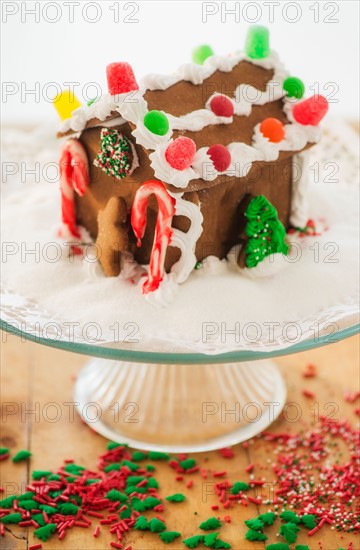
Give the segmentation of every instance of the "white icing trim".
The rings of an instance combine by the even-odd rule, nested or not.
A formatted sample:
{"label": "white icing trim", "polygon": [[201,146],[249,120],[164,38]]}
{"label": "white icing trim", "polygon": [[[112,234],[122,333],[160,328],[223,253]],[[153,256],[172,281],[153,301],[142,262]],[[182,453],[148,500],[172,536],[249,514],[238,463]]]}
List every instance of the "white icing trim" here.
{"label": "white icing trim", "polygon": [[[208,148],[204,147],[197,151],[191,168],[181,171],[172,168],[166,161],[165,150],[171,141],[174,130],[198,131],[210,124],[230,124],[234,117],[218,117],[209,108],[210,101],[219,91],[209,98],[204,109],[200,109],[179,117],[165,113],[169,121],[169,130],[165,136],[155,135],[145,127],[143,121],[148,109],[147,103],[143,96],[146,90],[166,89],[183,79],[199,85],[217,70],[229,72],[242,60],[267,69],[274,69],[273,79],[267,83],[266,90],[262,92],[249,85],[242,84],[237,87],[232,101],[236,115],[250,115],[253,104],[260,105],[283,98],[282,84],[287,73],[274,51],[267,58],[256,60],[248,58],[243,51],[227,56],[211,56],[201,65],[190,63],[183,65],[173,75],[150,75],[143,80],[138,91],[116,96],[106,95],[89,107],[74,111],[72,118],[63,123],[62,132],[70,124],[73,129],[79,131],[86,125],[86,120],[95,116],[100,119],[105,118],[113,111],[117,111],[125,121],[129,121],[136,126],[132,133],[138,144],[153,152],[150,156],[150,162],[157,178],[180,189],[185,189],[191,180],[202,178],[207,181],[213,181],[220,173],[215,170],[207,153]],[[271,143],[262,136],[258,125],[254,130],[253,144],[250,146],[240,142],[234,142],[228,146],[232,160],[228,169],[220,174],[240,177],[246,176],[255,161],[271,162],[277,160],[280,151],[299,151],[309,142],[318,142],[321,130],[317,127],[300,125],[293,119],[292,110],[293,100],[284,102],[284,111],[291,124],[285,125],[285,138],[279,143]]]}
{"label": "white icing trim", "polygon": [[208,78],[218,70],[222,72],[230,72],[243,60],[266,69],[278,69],[279,74],[282,73],[286,78],[287,74],[283,66],[280,62],[277,53],[272,51],[269,56],[263,59],[254,59],[250,58],[243,52],[237,52],[226,56],[216,55],[208,57],[202,65],[194,63],[189,63],[181,65],[175,73],[169,75],[165,75],[152,73],[143,78],[140,83],[140,87],[146,90],[164,90],[183,80],[190,82],[196,85],[202,84]]}
{"label": "white icing trim", "polygon": [[[231,124],[233,121],[233,117],[222,117],[215,115],[212,111],[207,108],[203,109],[199,109],[185,115],[178,117],[168,114],[167,115],[170,124],[173,129],[178,130],[199,131],[206,127],[210,125],[225,124]],[[219,95],[218,93],[213,95]]]}
{"label": "white icing trim", "polygon": [[228,252],[227,259],[232,267],[234,269],[244,276],[251,279],[259,279],[270,278],[276,275],[289,265],[289,262],[286,256],[280,253],[271,254],[267,256],[253,268],[240,268],[237,263],[237,258],[241,249],[241,245],[236,245]]}
{"label": "white icing trim", "polygon": [[[276,54],[273,52],[268,58],[261,60],[251,60],[243,53],[225,57],[219,56],[211,56],[204,65],[188,64],[182,66],[175,75],[161,76],[152,75],[142,82],[142,91],[138,93],[138,102],[133,104],[123,103],[118,109],[121,115],[137,126],[133,134],[139,144],[154,151],[150,156],[150,162],[157,178],[180,189],[185,189],[191,180],[202,178],[207,181],[212,181],[222,174],[229,176],[245,177],[250,170],[253,162],[258,161],[270,162],[277,160],[280,151],[298,151],[305,147],[308,142],[318,142],[321,130],[317,127],[300,125],[292,118],[292,106],[294,101],[284,101],[284,111],[291,123],[285,126],[285,138],[279,143],[272,143],[260,133],[260,124],[254,130],[253,144],[250,146],[240,142],[231,143],[228,147],[232,160],[228,169],[221,173],[216,171],[207,153],[208,148],[204,147],[197,151],[191,168],[181,171],[173,169],[166,161],[165,150],[170,143],[173,129],[198,131],[210,124],[231,123],[233,117],[218,117],[207,108],[198,110],[179,117],[166,113],[170,127],[166,136],[158,136],[150,132],[144,127],[143,120],[147,110],[147,103],[142,96],[145,89],[165,89],[181,80],[187,80],[197,84],[202,82],[220,67],[229,71],[243,59],[262,67],[274,69],[274,79],[267,83],[264,93],[250,86],[240,85],[235,92],[236,98],[232,100],[236,114],[250,114],[253,103],[260,105],[283,97],[282,83],[287,74]],[[255,94],[253,98],[244,97],[245,88]],[[216,92],[207,102],[205,108],[209,105]]]}
{"label": "white icing trim", "polygon": [[131,175],[135,170],[137,168],[140,166],[138,157],[136,149],[134,145],[131,141],[129,141],[132,153],[133,160],[132,163],[131,167],[128,173],[128,175]]}
{"label": "white icing trim", "polygon": [[155,177],[164,182],[172,181],[174,186],[181,188],[185,188],[190,180],[196,179],[201,176],[191,167],[182,171],[172,168],[166,160],[165,155],[166,149],[173,140],[170,141],[158,146],[154,152],[149,155],[150,161],[155,174]]}
{"label": "white icing trim", "polygon": [[94,118],[104,121],[110,116],[112,111],[115,111],[119,101],[121,101],[124,94],[117,96],[112,96],[109,94],[105,94],[91,105],[87,106],[81,107],[73,111],[71,118],[67,119],[60,124],[59,132],[64,133],[70,130],[76,131],[82,131],[85,127],[88,121]]}
{"label": "white icing trim", "polygon": [[295,154],[292,160],[293,164],[292,169],[293,176],[292,177],[292,188],[291,207],[290,222],[293,227],[305,227],[308,220],[308,187],[310,178],[309,175],[310,155],[310,151],[305,151],[296,155]]}
{"label": "white icing trim", "polygon": [[[90,107],[85,106],[74,110],[71,117],[62,122],[58,132],[65,133],[70,130],[78,132],[83,130],[90,119],[97,118],[104,123],[113,111],[123,112],[124,121],[129,120],[137,125],[139,118],[132,120],[126,116],[127,110],[122,108],[124,104],[137,103],[147,90],[164,90],[183,80],[191,82],[196,85],[201,84],[216,71],[229,72],[241,61],[246,61],[266,69],[274,69],[274,76],[272,81],[268,83],[266,92],[261,92],[249,85],[240,85],[238,92],[239,102],[233,100],[236,114],[243,114],[243,110],[250,114],[252,103],[262,104],[282,97],[282,83],[287,74],[276,53],[272,52],[267,58],[256,60],[249,58],[243,51],[225,56],[215,55],[208,58],[203,65],[192,63],[181,65],[174,74],[168,75],[151,74],[145,77],[141,82],[139,91],[116,95],[105,94],[96,101]],[[174,117],[170,114],[173,129],[192,130],[197,131],[209,124],[229,123],[228,117],[217,117],[213,114],[206,113],[207,109],[202,109],[180,117]],[[247,93],[260,94],[259,99],[252,101],[243,97],[245,88]],[[275,84],[279,88],[279,92],[272,98],[272,91]]]}
{"label": "white icing trim", "polygon": [[175,215],[187,217],[191,223],[189,230],[186,233],[175,228],[173,230],[173,236],[170,245],[179,248],[181,252],[181,258],[171,267],[171,273],[175,273],[175,281],[179,284],[186,280],[194,268],[197,261],[195,253],[196,244],[202,232],[202,227],[203,217],[200,206],[182,198],[182,194],[176,193],[172,193],[168,192],[176,201],[175,207],[176,213]]}

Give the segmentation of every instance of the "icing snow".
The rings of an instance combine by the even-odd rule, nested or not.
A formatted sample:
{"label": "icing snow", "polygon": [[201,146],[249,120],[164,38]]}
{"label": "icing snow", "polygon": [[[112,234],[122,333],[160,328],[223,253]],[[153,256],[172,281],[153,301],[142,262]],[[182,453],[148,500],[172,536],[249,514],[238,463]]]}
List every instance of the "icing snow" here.
{"label": "icing snow", "polygon": [[[341,161],[341,183],[311,183],[308,190],[309,216],[317,223],[318,218],[325,218],[329,227],[321,236],[308,237],[290,236],[293,247],[292,257],[283,260],[287,265],[273,277],[256,280],[240,275],[231,263],[210,257],[200,269],[192,271],[187,281],[180,286],[174,284],[164,282],[163,295],[153,297],[154,304],[146,301],[141,293],[143,270],[128,259],[121,275],[115,278],[105,278],[94,258],[91,245],[87,247],[85,260],[69,258],[67,246],[56,237],[60,219],[60,193],[56,182],[35,182],[34,176],[29,175],[25,185],[19,174],[14,175],[5,186],[2,204],[2,235],[3,239],[2,280],[6,289],[11,289],[19,296],[33,300],[41,310],[47,311],[51,318],[60,321],[79,323],[80,328],[92,323],[100,327],[102,338],[113,342],[115,325],[123,335],[133,326],[137,346],[153,347],[157,341],[162,351],[177,349],[216,353],[242,348],[259,348],[258,336],[269,345],[269,327],[273,326],[283,348],[297,341],[284,336],[284,327],[296,323],[301,338],[313,335],[312,326],[319,317],[337,322],[350,311],[356,311],[358,300],[358,203],[354,179],[348,181]],[[42,167],[57,160],[57,143],[42,133],[8,133],[4,142],[11,144],[4,157],[8,160],[28,162],[31,166],[40,161]],[[327,139],[311,152],[313,162],[326,158]],[[236,325],[240,328],[239,340],[230,332]],[[276,259],[275,268],[281,267],[280,259]],[[168,307],[156,307],[158,301]],[[341,127],[337,121],[336,132]]]}

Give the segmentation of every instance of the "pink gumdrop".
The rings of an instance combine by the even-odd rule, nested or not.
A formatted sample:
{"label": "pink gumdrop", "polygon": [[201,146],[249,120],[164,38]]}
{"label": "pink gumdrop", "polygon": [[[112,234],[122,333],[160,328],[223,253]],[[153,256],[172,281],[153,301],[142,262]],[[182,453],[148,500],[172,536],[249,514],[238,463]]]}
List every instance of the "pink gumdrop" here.
{"label": "pink gumdrop", "polygon": [[315,126],[319,124],[328,111],[328,103],[327,99],[323,96],[319,95],[315,95],[305,100],[295,104],[293,107],[293,115],[295,120],[299,123],[303,125],[311,125]]}
{"label": "pink gumdrop", "polygon": [[191,139],[186,137],[179,137],[172,142],[167,148],[165,152],[165,157],[168,163],[171,167],[180,171],[184,170],[190,167],[193,161],[196,151],[196,146],[195,142]]}
{"label": "pink gumdrop", "polygon": [[227,117],[232,117],[234,113],[234,108],[233,104],[229,98],[224,95],[218,95],[214,96],[210,103],[210,107],[212,111],[216,116]]}
{"label": "pink gumdrop", "polygon": [[230,166],[231,160],[231,156],[227,148],[221,144],[217,144],[210,147],[207,152],[211,159],[215,168],[218,172],[222,172],[226,170]]}
{"label": "pink gumdrop", "polygon": [[114,95],[125,93],[139,89],[136,79],[131,66],[126,62],[110,63],[106,68],[108,86],[109,94]]}

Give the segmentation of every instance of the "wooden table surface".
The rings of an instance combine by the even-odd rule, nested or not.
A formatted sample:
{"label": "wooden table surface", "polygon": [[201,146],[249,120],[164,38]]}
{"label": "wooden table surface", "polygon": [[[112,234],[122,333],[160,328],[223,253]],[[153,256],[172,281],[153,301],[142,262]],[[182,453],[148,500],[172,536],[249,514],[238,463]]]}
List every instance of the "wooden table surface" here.
{"label": "wooden table surface", "polygon": [[[106,441],[86,427],[76,414],[71,418],[66,403],[72,401],[73,381],[78,371],[88,361],[86,357],[22,341],[15,336],[3,334],[2,342],[1,381],[2,417],[0,445],[10,447],[12,453],[23,448],[31,450],[33,454],[30,464],[25,463],[13,464],[11,460],[1,461],[1,483],[7,494],[24,491],[31,469],[56,469],[63,464],[63,459],[70,458],[90,468],[95,466],[97,457],[104,451]],[[295,401],[301,405],[302,419],[291,427],[292,431],[309,427],[313,419],[315,401],[319,403],[319,412],[325,411],[326,403],[334,403],[338,408],[334,418],[347,418],[354,425],[358,419],[354,411],[359,403],[351,404],[345,401],[343,395],[346,390],[359,390],[359,338],[353,338],[312,351],[281,358],[275,360],[285,377],[288,389],[288,401]],[[217,514],[211,511],[211,504],[219,504],[215,497],[204,498],[204,482],[199,474],[194,474],[194,487],[186,490],[182,484],[175,481],[174,472],[167,464],[158,462],[156,466],[156,477],[160,484],[160,495],[165,495],[178,491],[186,493],[187,501],[173,507],[166,506],[164,514],[165,519],[171,518],[171,528],[180,531],[183,539],[196,533],[200,521]],[[259,447],[246,449],[241,445],[234,447],[236,459],[225,459],[216,451],[195,455],[200,465],[213,470],[227,469],[229,478],[235,480],[242,477],[246,466],[250,462],[260,465],[266,461]],[[248,542],[243,538],[246,530],[243,520],[257,514],[241,506],[236,506],[231,511],[232,522],[223,526],[221,530],[221,538],[231,543],[235,550],[263,549],[265,544]],[[359,548],[359,542],[354,535],[341,533],[325,528],[311,538],[300,534],[297,544],[308,544],[311,549],[333,550],[353,548]],[[110,537],[93,539],[88,529],[72,529],[61,543],[56,537],[43,544],[44,549],[61,549],[66,550],[109,548]],[[0,539],[0,546],[5,550],[22,550],[38,542],[29,531],[16,525],[6,529],[6,537]],[[141,532],[131,532],[124,547],[131,544],[133,550],[160,550],[167,547],[176,550],[186,547],[179,541],[166,546],[151,535]],[[46,405],[50,403],[58,403],[61,413],[56,423],[46,420]],[[305,367],[310,361],[316,365],[318,375],[314,378],[305,379],[302,374]],[[271,429],[275,431],[288,430],[284,420],[278,419]],[[304,398],[302,391],[305,387],[315,393],[315,399]]]}

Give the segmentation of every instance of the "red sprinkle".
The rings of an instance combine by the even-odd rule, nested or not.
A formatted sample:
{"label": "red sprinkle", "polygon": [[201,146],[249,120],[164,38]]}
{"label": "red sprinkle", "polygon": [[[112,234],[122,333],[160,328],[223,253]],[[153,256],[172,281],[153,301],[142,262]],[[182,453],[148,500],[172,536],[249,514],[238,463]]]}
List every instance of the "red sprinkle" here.
{"label": "red sprinkle", "polygon": [[228,447],[230,448],[224,448],[219,450],[220,454],[224,457],[223,458],[229,459],[234,458],[235,454],[232,448]]}
{"label": "red sprinkle", "polygon": [[251,497],[249,494],[248,497],[247,497],[249,501],[249,502],[259,505],[262,503],[261,499],[258,499]]}
{"label": "red sprinkle", "polygon": [[97,538],[100,532],[100,526],[97,526],[94,531],[93,533],[93,537],[96,538]]}
{"label": "red sprinkle", "polygon": [[110,547],[116,548],[119,549],[123,549],[123,545],[119,543],[113,541],[111,542],[110,543]]}
{"label": "red sprinkle", "polygon": [[[97,518],[102,519],[104,518],[104,515],[100,513],[89,510],[88,511],[87,509],[86,514]],[[127,507],[125,506],[118,511],[121,511]]]}
{"label": "red sprinkle", "polygon": [[344,394],[344,400],[350,403],[354,403],[360,396],[360,391],[355,391],[357,392],[345,392]]}
{"label": "red sprinkle", "polygon": [[312,529],[312,530],[308,532],[308,536],[312,536],[319,530],[319,526],[316,526],[316,527]]}
{"label": "red sprinkle", "polygon": [[42,544],[37,544],[30,546],[28,550],[38,550],[42,549]]}
{"label": "red sprinkle", "polygon": [[[310,363],[308,364],[307,364],[304,371],[303,372],[303,377],[306,378],[311,378],[316,376],[316,366]],[[311,220],[310,220],[307,223],[309,227],[309,224]]]}
{"label": "red sprinkle", "polygon": [[307,389],[303,389],[302,392],[303,395],[308,398],[314,398],[315,396],[314,392],[311,391]]}
{"label": "red sprinkle", "polygon": [[143,480],[136,485],[136,487],[140,487],[139,488],[146,486],[148,483],[149,482],[145,479]]}

